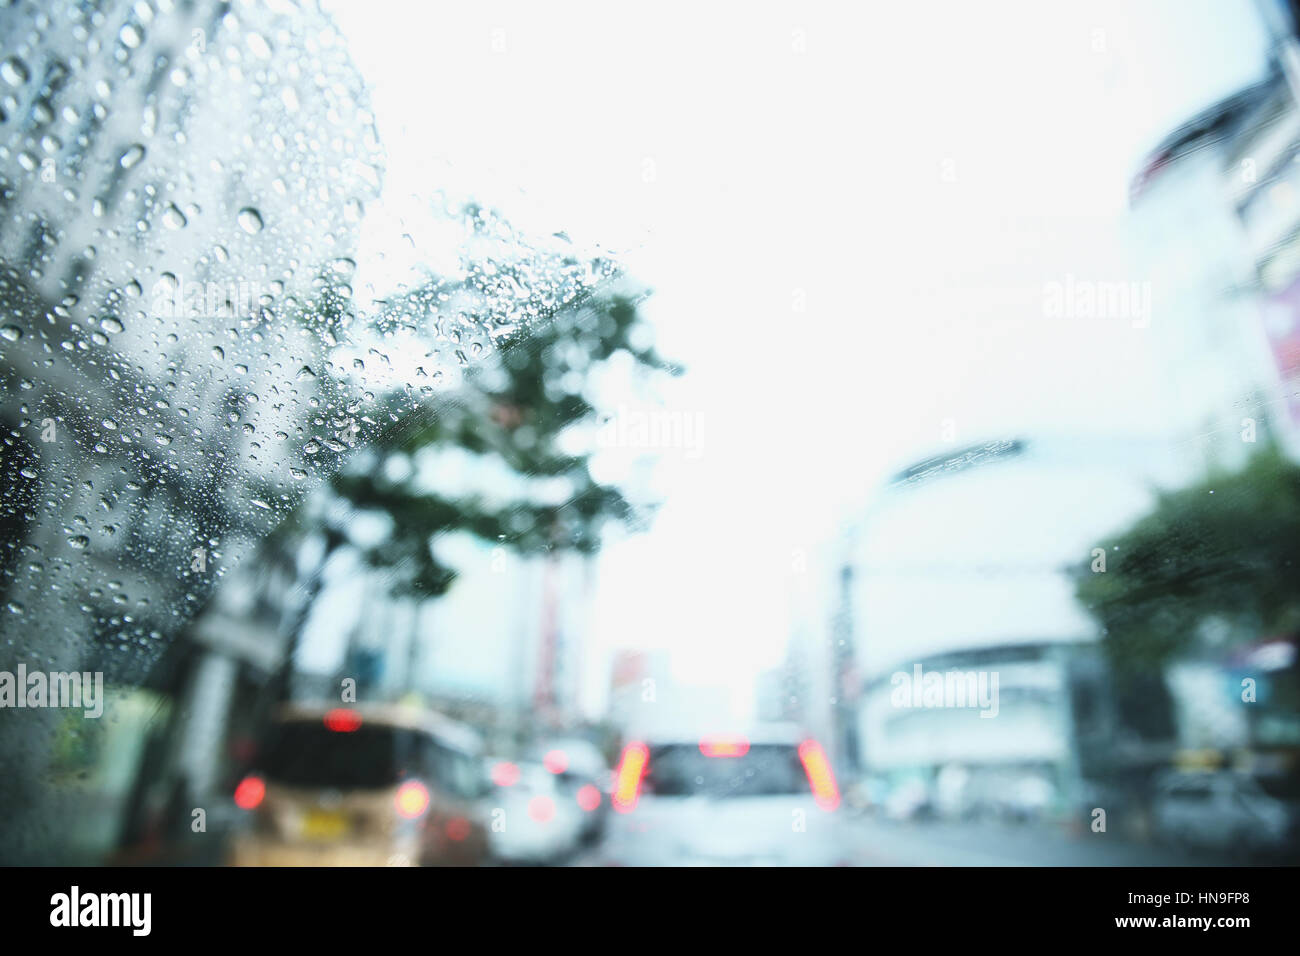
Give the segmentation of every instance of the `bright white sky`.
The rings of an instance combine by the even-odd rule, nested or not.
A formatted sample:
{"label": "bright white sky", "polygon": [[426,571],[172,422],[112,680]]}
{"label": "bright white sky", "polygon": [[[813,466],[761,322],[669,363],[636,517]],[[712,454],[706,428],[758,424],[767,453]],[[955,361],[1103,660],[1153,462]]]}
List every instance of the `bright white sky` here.
{"label": "bright white sky", "polygon": [[856,512],[883,471],[934,446],[945,417],[970,439],[1043,429],[1141,429],[1153,382],[1144,340],[1053,324],[1042,317],[1042,283],[1068,274],[1128,281],[1118,244],[1128,182],[1144,152],[1197,110],[1260,76],[1264,37],[1249,2],[878,3],[438,4],[391,0],[327,1],[372,89],[380,135],[388,151],[387,205],[440,188],[485,199],[518,225],[618,250],[630,273],[657,290],[645,309],[664,353],[689,366],[669,400],[705,423],[702,456],[670,456],[665,475],[671,495],[652,533],[606,554],[596,620],[610,645],[671,648],[685,677],[706,681],[725,671],[747,687],[755,671],[775,662],[787,637],[786,583],[792,548],[813,549],[844,515]]}

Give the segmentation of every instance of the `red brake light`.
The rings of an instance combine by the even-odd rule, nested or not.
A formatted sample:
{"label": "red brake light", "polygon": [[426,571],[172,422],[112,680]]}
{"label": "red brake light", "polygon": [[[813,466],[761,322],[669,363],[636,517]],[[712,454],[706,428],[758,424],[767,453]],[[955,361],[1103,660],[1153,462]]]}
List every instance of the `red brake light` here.
{"label": "red brake light", "polygon": [[257,776],[251,775],[241,780],[234,791],[234,801],[239,808],[246,810],[256,809],[264,799],[266,789],[264,781]]}
{"label": "red brake light", "polygon": [[423,783],[416,781],[407,781],[398,788],[395,797],[395,804],[398,814],[406,819],[416,819],[425,813],[429,806],[430,800],[429,792]]}
{"label": "red brake light", "polygon": [[584,784],[578,791],[576,797],[578,803],[581,809],[586,812],[591,812],[599,807],[602,799],[600,791],[597,787],[591,784]]}
{"label": "red brake light", "polygon": [[454,817],[447,822],[445,829],[446,834],[449,839],[454,842],[461,842],[468,838],[472,829],[469,820],[463,817]]}
{"label": "red brake light", "polygon": [[642,743],[630,743],[624,749],[616,775],[612,804],[616,811],[622,813],[630,812],[635,806],[639,797],[640,783],[648,762],[648,748]]}
{"label": "red brake light", "polygon": [[549,822],[555,815],[555,804],[551,798],[544,796],[535,796],[528,803],[528,814],[535,821],[539,823]]}
{"label": "red brake light", "polygon": [[712,758],[727,758],[744,756],[748,751],[750,747],[749,741],[742,737],[712,737],[701,739],[699,746],[700,750],[704,756]]}
{"label": "red brake light", "polygon": [[361,726],[362,718],[358,712],[343,708],[338,708],[328,711],[324,716],[324,724],[330,731],[344,733],[354,732]]}
{"label": "red brake light", "polygon": [[833,772],[823,749],[815,740],[806,740],[798,747],[798,754],[807,776],[816,802],[821,809],[829,811],[839,806],[840,796]]}
{"label": "red brake light", "polygon": [[544,755],[543,764],[546,769],[553,774],[561,774],[568,768],[568,759],[567,754],[562,750],[556,749],[548,752]]}
{"label": "red brake light", "polygon": [[494,784],[503,787],[509,787],[519,782],[521,775],[520,768],[515,764],[502,760],[494,765],[491,772],[491,778]]}

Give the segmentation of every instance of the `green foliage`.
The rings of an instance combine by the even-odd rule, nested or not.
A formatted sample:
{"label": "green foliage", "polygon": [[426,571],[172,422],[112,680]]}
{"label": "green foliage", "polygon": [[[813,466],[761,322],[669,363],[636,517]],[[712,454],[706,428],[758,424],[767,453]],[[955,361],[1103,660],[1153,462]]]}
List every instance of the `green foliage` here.
{"label": "green foliage", "polygon": [[[605,523],[633,521],[635,511],[619,490],[594,481],[585,456],[568,454],[559,448],[560,435],[571,426],[594,423],[597,413],[586,396],[591,375],[618,353],[627,352],[642,371],[676,372],[653,349],[641,343],[636,300],[624,294],[593,297],[500,338],[495,355],[467,373],[464,387],[431,400],[388,438],[382,438],[352,467],[344,467],[332,480],[332,491],[353,509],[384,513],[391,521],[392,533],[364,556],[373,567],[395,569],[394,582],[400,592],[430,597],[444,594],[456,575],[433,554],[429,544],[435,536],[460,530],[530,555],[566,549],[589,554],[599,549]],[[452,499],[417,484],[413,473],[397,477],[385,466],[389,455],[411,457],[429,447],[456,448],[495,459],[525,484],[528,479],[547,479],[566,488],[562,501],[539,501],[525,496],[504,505],[475,496]]]}
{"label": "green foliage", "polygon": [[89,773],[97,763],[103,745],[104,729],[98,720],[86,720],[80,710],[68,710],[61,713],[57,729],[51,745],[50,769],[55,775],[70,776]]}
{"label": "green foliage", "polygon": [[1189,488],[1160,494],[1155,509],[1106,545],[1107,569],[1099,574],[1086,564],[1076,572],[1076,596],[1103,627],[1104,647],[1118,668],[1133,671],[1153,667],[1194,647],[1203,624],[1213,619],[1225,623],[1229,633],[1245,640],[1294,629],[1300,621],[1300,469],[1270,448],[1254,456],[1240,472],[1212,477]]}

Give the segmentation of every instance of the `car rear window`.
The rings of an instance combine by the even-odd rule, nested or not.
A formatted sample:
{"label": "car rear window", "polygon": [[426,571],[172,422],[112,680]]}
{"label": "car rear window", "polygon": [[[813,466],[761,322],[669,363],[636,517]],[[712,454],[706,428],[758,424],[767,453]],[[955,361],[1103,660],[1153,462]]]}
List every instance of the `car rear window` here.
{"label": "car rear window", "polygon": [[796,748],[789,745],[756,745],[740,756],[708,757],[696,745],[667,745],[652,748],[643,783],[644,792],[656,796],[683,797],[687,796],[732,797],[809,794],[811,789]]}
{"label": "car rear window", "polygon": [[387,787],[409,776],[417,776],[424,767],[430,744],[421,734],[404,728],[364,725],[351,732],[336,732],[313,722],[292,722],[280,725],[272,734],[259,760],[260,768],[268,779],[289,786],[306,788],[375,789]]}

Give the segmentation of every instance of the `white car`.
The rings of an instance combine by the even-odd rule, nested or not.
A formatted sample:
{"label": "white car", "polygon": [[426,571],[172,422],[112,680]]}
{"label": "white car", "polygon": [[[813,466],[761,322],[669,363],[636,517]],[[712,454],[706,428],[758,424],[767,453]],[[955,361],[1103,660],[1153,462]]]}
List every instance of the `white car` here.
{"label": "white car", "polygon": [[491,764],[490,771],[494,789],[487,802],[488,842],[490,856],[497,862],[513,864],[547,864],[561,862],[578,848],[583,822],[582,809],[563,789],[559,779],[542,765],[501,760]]}
{"label": "white car", "polygon": [[723,735],[692,739],[633,741],[625,747],[616,773],[612,803],[614,810],[601,851],[602,862],[612,865],[831,865],[845,862],[839,791],[826,754],[817,742],[797,734],[767,734],[762,737]]}
{"label": "white car", "polygon": [[908,778],[898,783],[890,789],[882,805],[887,818],[902,821],[925,817],[933,808],[934,802],[929,786],[920,778]]}
{"label": "white car", "polygon": [[534,747],[530,754],[556,777],[563,799],[577,804],[582,812],[580,840],[588,845],[597,842],[603,837],[608,821],[611,772],[599,748],[585,739],[569,737],[551,739]]}

